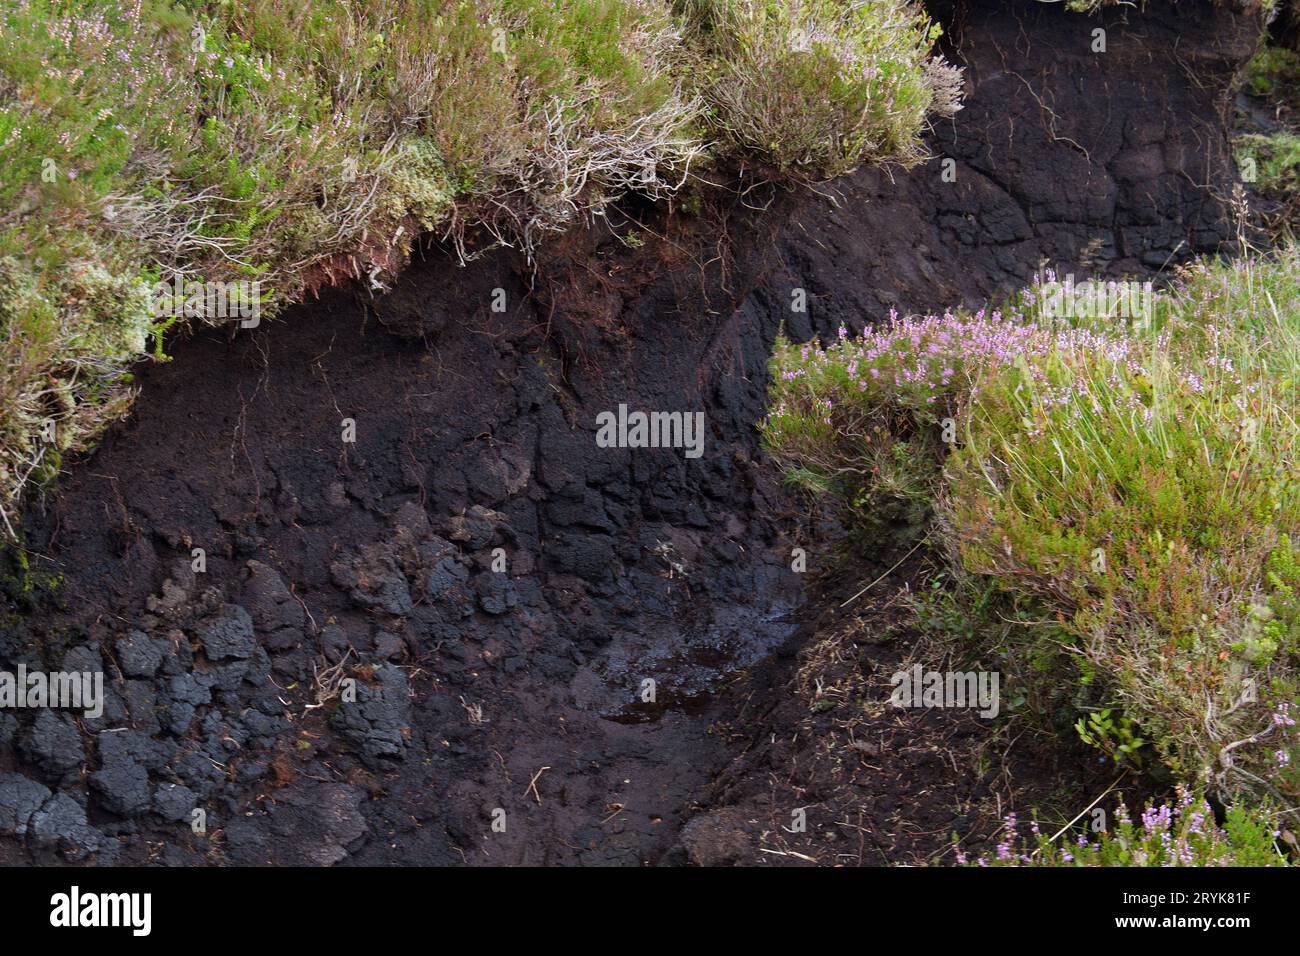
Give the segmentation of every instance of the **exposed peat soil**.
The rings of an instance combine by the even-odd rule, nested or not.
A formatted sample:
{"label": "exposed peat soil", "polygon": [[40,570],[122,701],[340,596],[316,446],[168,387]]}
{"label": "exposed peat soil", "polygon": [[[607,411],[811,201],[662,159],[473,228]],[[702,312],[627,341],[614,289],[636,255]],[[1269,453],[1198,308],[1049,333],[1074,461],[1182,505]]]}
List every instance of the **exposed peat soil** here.
{"label": "exposed peat soil", "polygon": [[[817,674],[867,692],[909,649],[897,594],[915,568],[906,566],[843,612],[826,611],[889,565],[842,566],[757,448],[769,349],[781,323],[796,338],[861,327],[888,314],[981,303],[1026,283],[1043,259],[1082,273],[1145,274],[1232,241],[1225,89],[1258,38],[1252,21],[1203,4],[1150,3],[1146,14],[1105,18],[1107,54],[1090,52],[1093,22],[1046,4],[970,2],[943,10],[954,52],[967,66],[968,106],[931,136],[936,160],[909,172],[865,171],[810,195],[754,190],[691,215],[633,205],[549,245],[534,265],[508,249],[487,252],[463,268],[435,245],[386,294],[334,289],[253,331],[206,330],[169,345],[174,361],[142,368],[136,409],[28,517],[31,565],[63,577],[55,595],[14,596],[0,632],[0,665],[106,672],[110,706],[98,720],[60,712],[0,711],[0,862],[403,864],[885,863],[941,858],[953,830],[984,846],[995,814],[1073,784],[1088,796],[1110,771],[1088,755],[1015,736],[964,713],[873,711],[849,721],[810,683]],[[678,449],[598,449],[595,416],[623,403],[634,409],[706,412],[705,455],[687,460]],[[808,594],[789,564],[792,547],[805,546],[821,583]],[[782,832],[797,807],[807,807],[808,833]],[[808,313],[790,312],[793,289],[807,290]],[[335,694],[343,678],[358,682],[354,703]],[[957,159],[955,183],[941,180],[943,156]],[[192,548],[205,549],[206,572],[190,571]],[[193,809],[206,811],[207,833],[191,832]],[[640,701],[646,678],[657,682],[654,705]],[[355,444],[341,441],[345,418],[355,421]]]}

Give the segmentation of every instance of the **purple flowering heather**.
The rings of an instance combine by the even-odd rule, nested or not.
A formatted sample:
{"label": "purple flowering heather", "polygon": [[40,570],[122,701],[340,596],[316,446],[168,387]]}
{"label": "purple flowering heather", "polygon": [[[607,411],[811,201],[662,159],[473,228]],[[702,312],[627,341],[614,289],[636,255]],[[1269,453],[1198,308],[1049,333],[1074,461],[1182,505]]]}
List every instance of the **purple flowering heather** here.
{"label": "purple flowering heather", "polygon": [[1296,722],[1290,715],[1290,704],[1284,701],[1278,704],[1277,708],[1273,714],[1273,722],[1275,726],[1284,727],[1291,727],[1295,726]]}
{"label": "purple flowering heather", "polygon": [[[926,527],[945,557],[1002,594],[1042,602],[1044,615],[1082,639],[1078,647],[1103,679],[1093,686],[1126,700],[1123,717],[1143,739],[1113,758],[1163,760],[1199,782],[1207,771],[1220,795],[1232,797],[1251,779],[1284,779],[1292,742],[1276,739],[1294,724],[1287,707],[1225,699],[1234,668],[1265,666],[1251,657],[1249,606],[1223,595],[1256,595],[1251,602],[1270,599],[1268,559],[1278,533],[1300,531],[1300,486],[1281,478],[1300,447],[1292,411],[1269,404],[1277,399],[1251,357],[1259,352],[1230,315],[1217,325],[1182,307],[1160,310],[1157,322],[1139,329],[1039,319],[993,310],[890,318],[853,335],[841,324],[828,345],[778,343],[773,411],[764,426],[768,447],[804,488],[839,498],[854,534],[907,534]],[[1170,818],[1182,824],[1186,803],[1147,812],[1139,823],[1169,858],[1180,855]],[[1224,743],[1235,740],[1231,767],[1219,764]],[[1272,740],[1260,743],[1262,721],[1271,721]],[[1282,677],[1293,663],[1276,656]],[[1208,699],[1211,718],[1196,712]]]}

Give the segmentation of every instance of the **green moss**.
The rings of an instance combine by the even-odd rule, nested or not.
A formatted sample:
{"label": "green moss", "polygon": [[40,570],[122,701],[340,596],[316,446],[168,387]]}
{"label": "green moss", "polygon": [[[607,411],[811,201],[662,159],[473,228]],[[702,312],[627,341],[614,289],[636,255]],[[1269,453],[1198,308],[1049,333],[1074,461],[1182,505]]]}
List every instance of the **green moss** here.
{"label": "green moss", "polygon": [[454,203],[456,193],[436,146],[429,140],[422,139],[405,142],[396,156],[390,176],[389,197],[383,214],[388,218],[397,219],[404,215],[413,215],[424,229],[431,229],[446,218]]}
{"label": "green moss", "polygon": [[1234,138],[1238,169],[1255,169],[1253,184],[1258,190],[1293,195],[1300,186],[1300,137],[1288,131],[1280,131],[1268,135],[1256,134],[1246,134]]}
{"label": "green moss", "polygon": [[0,551],[0,591],[11,605],[30,610],[43,600],[56,596],[63,583],[63,576],[58,573],[33,568],[21,541]]}

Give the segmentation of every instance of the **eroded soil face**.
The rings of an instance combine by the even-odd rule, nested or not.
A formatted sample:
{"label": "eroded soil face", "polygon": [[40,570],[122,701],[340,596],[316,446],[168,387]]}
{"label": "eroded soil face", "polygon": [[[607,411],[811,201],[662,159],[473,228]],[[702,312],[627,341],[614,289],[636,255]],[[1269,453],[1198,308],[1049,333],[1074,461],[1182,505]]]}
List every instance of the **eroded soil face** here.
{"label": "eroded soil face", "polygon": [[[1093,24],[1048,6],[967,3],[950,14],[949,35],[968,68],[968,107],[932,137],[935,155],[956,158],[956,181],[944,182],[939,159],[910,172],[865,172],[829,187],[829,197],[754,192],[695,217],[632,207],[552,245],[534,266],[510,252],[490,252],[463,268],[434,247],[385,295],[337,290],[251,332],[206,331],[172,346],[174,361],[141,369],[137,408],[29,519],[33,566],[63,576],[57,595],[14,602],[0,641],[3,666],[104,671],[112,692],[103,717],[19,711],[0,713],[0,860],[196,863],[451,863],[880,862],[929,858],[949,843],[948,808],[995,806],[1036,782],[1047,792],[1063,772],[1060,760],[1026,756],[1014,789],[997,772],[971,777],[941,754],[955,734],[987,749],[990,728],[931,713],[893,744],[880,735],[848,753],[831,723],[804,720],[808,654],[845,626],[805,604],[804,577],[789,570],[791,549],[799,544],[824,572],[829,552],[761,456],[754,426],[763,413],[767,353],[781,323],[797,338],[881,320],[892,305],[908,312],[982,301],[1025,284],[1043,258],[1081,271],[1142,272],[1218,247],[1233,235],[1222,91],[1256,39],[1244,17],[1152,4],[1147,16],[1109,21],[1105,68],[1089,48]],[[704,452],[597,447],[596,416],[619,408],[705,413]],[[855,802],[880,808],[855,832],[791,842],[773,832],[794,807],[824,803],[827,816],[848,817]],[[817,756],[852,768],[827,803],[786,767]],[[847,673],[875,674],[907,649],[840,641]],[[933,741],[937,757],[909,762],[896,753]],[[808,292],[808,312],[791,312],[794,289]],[[837,569],[846,582],[874,574],[872,568]],[[207,833],[192,833],[193,809],[206,811]]]}

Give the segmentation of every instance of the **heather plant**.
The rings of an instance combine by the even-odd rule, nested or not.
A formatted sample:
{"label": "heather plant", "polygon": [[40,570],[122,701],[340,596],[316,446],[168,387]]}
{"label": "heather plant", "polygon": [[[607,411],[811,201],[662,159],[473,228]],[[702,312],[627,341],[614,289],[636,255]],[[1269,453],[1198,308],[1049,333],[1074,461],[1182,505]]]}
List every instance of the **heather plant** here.
{"label": "heather plant", "polygon": [[[1288,710],[1297,700],[1300,491],[1296,474],[1300,307],[1294,251],[1269,260],[1193,266],[1138,322],[1108,330],[1095,317],[1066,322],[1045,317],[1028,294],[1029,315],[974,314],[900,319],[829,346],[778,344],[772,410],[763,431],[773,453],[803,485],[834,493],[859,534],[876,532],[869,518],[901,503],[929,506],[928,534],[957,577],[992,587],[1021,612],[1001,633],[1006,657],[1026,662],[1016,678],[1048,690],[1041,696],[1072,701],[1084,735],[1120,760],[1135,761],[1145,747],[1179,779],[1222,793],[1296,793],[1294,733]],[[886,465],[905,446],[912,481],[903,485]]]}
{"label": "heather plant", "polygon": [[1248,810],[1238,805],[1227,809],[1221,826],[1204,795],[1180,787],[1175,800],[1148,805],[1137,821],[1131,817],[1122,799],[1117,803],[1114,828],[1091,833],[1086,830],[1046,835],[1035,820],[1023,829],[1014,813],[1006,815],[998,844],[992,853],[970,858],[958,847],[953,848],[956,862],[961,866],[1000,867],[1046,866],[1051,867],[1160,867],[1287,866],[1289,860],[1278,850],[1276,816],[1272,811]]}
{"label": "heather plant", "polygon": [[[217,283],[257,281],[259,310],[266,315],[324,284],[354,277],[376,290],[405,263],[414,237],[426,231],[447,237],[469,258],[468,230],[527,250],[631,190],[656,198],[679,192],[702,163],[742,144],[719,133],[744,124],[706,94],[730,50],[703,38],[696,20],[662,0],[331,0],[293,5],[274,0],[65,0],[16,0],[0,9],[0,402],[0,523],[8,527],[21,489],[56,470],[64,453],[85,448],[131,401],[129,364],[152,348],[160,359],[178,316],[161,312],[152,290],[161,279]],[[914,156],[925,108],[943,102],[923,20],[897,0],[825,3],[805,11],[831,30],[852,28],[844,49],[882,55],[879,71],[853,79],[853,88],[873,103],[867,119],[838,110],[815,113],[813,125],[771,134],[837,143],[835,167]],[[830,74],[804,68],[822,53],[792,54],[766,81],[773,96],[789,86],[796,103],[808,101]]]}
{"label": "heather plant", "polygon": [[846,173],[865,161],[911,164],[925,155],[916,136],[928,111],[949,116],[959,108],[960,71],[928,56],[940,29],[928,23],[916,5],[902,2],[845,3],[834,0],[682,0],[686,23],[706,55],[699,65],[700,86],[712,107],[710,122],[718,137],[761,164],[799,178],[822,180]]}
{"label": "heather plant", "polygon": [[1293,694],[1297,646],[1278,643],[1272,635],[1293,630],[1294,622],[1277,619],[1293,580],[1278,578],[1269,567],[1292,567],[1290,536],[1300,524],[1300,497],[1292,474],[1297,431],[1290,411],[1268,381],[1242,378],[1232,360],[1211,355],[1203,362],[1180,361],[1161,335],[1145,357],[1128,348],[1057,351],[1044,363],[1017,362],[1014,371],[992,378],[979,391],[960,442],[947,463],[940,505],[952,545],[966,570],[992,577],[1007,589],[1031,595],[1067,620],[1081,654],[1099,673],[1114,699],[1181,779],[1200,781],[1206,773],[1228,787],[1274,775],[1262,748],[1249,770],[1238,748],[1273,731],[1257,695]]}
{"label": "heather plant", "polygon": [[994,372],[1037,358],[1043,360],[1059,348],[1081,353],[1095,348],[1126,351],[1134,346],[1125,340],[1075,329],[1054,330],[1022,322],[1016,317],[982,311],[975,314],[901,318],[892,311],[886,326],[866,329],[860,337],[850,337],[842,327],[833,346],[797,345],[779,337],[772,362],[779,378],[772,409],[763,425],[766,440],[781,461],[792,464],[795,479],[813,490],[832,491],[851,508],[855,521],[869,531],[901,514],[913,519],[903,524],[901,544],[914,537],[922,511],[928,511],[938,490],[942,463],[981,381]]}

